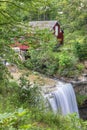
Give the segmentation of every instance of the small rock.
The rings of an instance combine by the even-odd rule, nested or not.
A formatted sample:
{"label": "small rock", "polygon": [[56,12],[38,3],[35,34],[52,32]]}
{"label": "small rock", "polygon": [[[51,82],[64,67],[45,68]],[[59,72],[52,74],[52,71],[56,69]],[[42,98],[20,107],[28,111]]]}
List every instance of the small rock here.
{"label": "small rock", "polygon": [[84,77],[87,77],[87,74],[83,74]]}

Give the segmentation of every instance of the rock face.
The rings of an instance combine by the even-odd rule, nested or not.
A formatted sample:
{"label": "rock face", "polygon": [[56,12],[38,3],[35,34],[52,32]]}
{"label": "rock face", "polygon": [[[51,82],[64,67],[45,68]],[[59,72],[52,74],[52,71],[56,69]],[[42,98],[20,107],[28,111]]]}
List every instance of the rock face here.
{"label": "rock face", "polygon": [[72,82],[72,83],[74,87],[75,92],[80,94],[83,95],[87,95],[87,81],[77,81],[75,82],[76,81]]}
{"label": "rock face", "polygon": [[87,100],[84,100],[86,101],[82,104],[83,105],[79,107],[79,113],[81,118],[85,120],[87,120]]}
{"label": "rock face", "polygon": [[[87,95],[87,74],[84,74],[82,78],[80,79],[82,80],[77,81],[73,81],[71,82],[73,85],[75,92],[80,94],[83,95]],[[81,106],[79,106],[79,112],[80,116],[82,119],[87,120],[87,98]]]}
{"label": "rock face", "polygon": [[74,80],[75,79],[68,80],[68,82],[72,84],[76,93],[78,93],[82,95],[87,95],[87,74],[85,73],[83,74],[81,74],[83,75],[78,78]]}

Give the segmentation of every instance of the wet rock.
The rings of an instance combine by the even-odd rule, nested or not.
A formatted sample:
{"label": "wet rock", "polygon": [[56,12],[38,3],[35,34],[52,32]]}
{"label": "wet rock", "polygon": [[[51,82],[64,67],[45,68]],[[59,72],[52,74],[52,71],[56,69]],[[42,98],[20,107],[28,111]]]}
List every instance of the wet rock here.
{"label": "wet rock", "polygon": [[82,120],[87,120],[87,108],[82,108],[84,109],[80,108],[79,109],[80,118],[84,119]]}
{"label": "wet rock", "polygon": [[80,118],[84,119],[82,120],[87,120],[87,100],[85,100],[83,104],[80,106],[79,105],[79,110]]}

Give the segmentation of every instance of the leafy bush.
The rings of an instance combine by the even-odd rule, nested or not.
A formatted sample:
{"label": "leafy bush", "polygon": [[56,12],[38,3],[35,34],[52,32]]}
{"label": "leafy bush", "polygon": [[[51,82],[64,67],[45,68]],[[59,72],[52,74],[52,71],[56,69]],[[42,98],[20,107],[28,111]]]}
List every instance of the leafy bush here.
{"label": "leafy bush", "polygon": [[10,111],[9,107],[12,107],[10,108],[14,110],[16,106],[17,107],[18,107],[20,103],[19,104],[18,97],[19,96],[18,91],[19,85],[14,81],[9,81],[7,85],[2,87],[2,93],[0,94],[0,98],[1,102],[0,103],[0,111],[4,112],[5,111]]}
{"label": "leafy bush", "polygon": [[60,54],[59,57],[59,66],[61,69],[70,68],[72,65],[73,67],[73,63],[74,65],[72,58],[74,58],[70,55],[68,54],[70,53],[64,52]]}
{"label": "leafy bush", "polygon": [[0,114],[0,129],[3,130],[86,130],[87,128],[87,121],[84,121],[78,118],[76,114],[66,115],[68,116],[55,115],[52,113],[46,113],[46,112],[41,114],[39,111],[40,117],[38,118],[38,115],[36,115],[37,117],[36,119],[31,118],[36,114],[34,113],[33,113],[28,109],[26,109],[20,108],[16,110],[12,113],[6,113]]}
{"label": "leafy bush", "polygon": [[80,59],[78,60],[83,60],[87,59],[87,43],[85,43],[81,44],[77,42],[78,43],[75,43],[74,47],[74,51],[75,55]]}
{"label": "leafy bush", "polygon": [[28,105],[28,106],[39,107],[39,104],[41,100],[41,94],[40,90],[37,85],[38,84],[32,84],[34,85],[30,84],[30,83],[26,76],[24,75],[23,74],[20,78],[20,82],[18,92],[19,96],[17,97],[20,99],[18,99],[20,103],[24,104],[24,103]]}
{"label": "leafy bush", "polygon": [[82,95],[77,93],[76,96],[78,105],[82,105],[87,98],[87,96],[86,95]]}
{"label": "leafy bush", "polygon": [[30,119],[31,115],[29,111],[25,109],[21,108],[18,109],[14,111],[16,112],[10,113],[8,113],[0,114],[0,129],[3,130],[29,130],[30,129],[35,130],[33,125],[34,124],[30,122]]}
{"label": "leafy bush", "polygon": [[55,36],[54,38],[53,35],[45,31],[43,31],[43,33],[42,31],[40,35],[39,33],[41,41],[40,42],[40,46],[36,49],[33,48],[29,49],[29,51],[30,59],[29,59],[25,62],[25,66],[29,68],[30,69],[34,69],[32,70],[38,71],[42,73],[44,73],[48,75],[53,75],[58,68],[58,57],[54,55],[57,54],[53,52],[56,42]]}
{"label": "leafy bush", "polygon": [[83,64],[78,62],[78,65],[77,63],[76,67],[79,72],[82,72],[84,69],[84,65]]}
{"label": "leafy bush", "polygon": [[62,116],[57,114],[56,115],[51,112],[45,113],[47,112],[43,113],[42,113],[39,118],[37,118],[38,121],[43,122],[49,126],[50,126],[52,130],[59,130],[57,129],[62,130],[86,130],[87,126],[87,121],[84,121],[78,118],[76,114],[76,113],[71,114],[66,116]]}
{"label": "leafy bush", "polygon": [[34,53],[32,54],[31,55],[31,59],[28,59],[26,63],[26,66],[30,69],[34,69],[32,70],[38,71],[45,74],[49,75],[53,75],[56,71],[58,68],[58,57],[55,57],[52,52],[48,50],[49,51],[44,52],[45,50],[44,51],[42,50],[39,51],[35,50],[30,53]]}
{"label": "leafy bush", "polygon": [[26,67],[35,71],[37,71],[41,73],[45,74],[49,76],[54,76],[54,75],[58,76],[60,75],[64,76],[71,77],[75,75],[79,76],[78,75],[79,73],[83,71],[83,69],[84,69],[82,65],[77,62],[79,61],[78,59],[82,60],[87,58],[86,44],[81,44],[77,43],[74,45],[74,49],[70,51],[66,50],[62,50],[63,47],[57,48],[57,43],[54,37],[48,31],[44,30],[45,31],[38,31],[40,32],[36,34],[40,37],[39,45],[38,48],[30,48],[28,53],[29,53],[30,58],[25,61],[25,65]]}
{"label": "leafy bush", "polygon": [[59,70],[58,71],[60,75],[66,76],[70,76],[70,74],[73,75],[72,71],[75,69],[75,66],[77,62],[77,60],[74,56],[74,55],[68,53],[70,52],[63,51],[65,52],[61,52],[59,56]]}

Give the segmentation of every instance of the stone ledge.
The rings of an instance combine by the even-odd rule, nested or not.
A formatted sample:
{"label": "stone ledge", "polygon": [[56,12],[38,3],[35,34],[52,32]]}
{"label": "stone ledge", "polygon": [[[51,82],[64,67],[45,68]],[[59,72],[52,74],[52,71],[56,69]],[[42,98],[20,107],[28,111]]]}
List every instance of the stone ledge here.
{"label": "stone ledge", "polygon": [[71,84],[74,86],[78,86],[76,85],[82,86],[83,85],[87,85],[87,81],[71,81]]}

